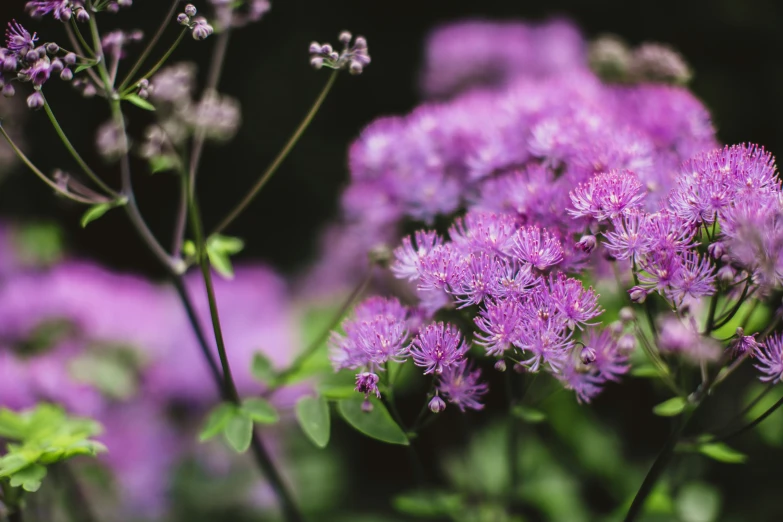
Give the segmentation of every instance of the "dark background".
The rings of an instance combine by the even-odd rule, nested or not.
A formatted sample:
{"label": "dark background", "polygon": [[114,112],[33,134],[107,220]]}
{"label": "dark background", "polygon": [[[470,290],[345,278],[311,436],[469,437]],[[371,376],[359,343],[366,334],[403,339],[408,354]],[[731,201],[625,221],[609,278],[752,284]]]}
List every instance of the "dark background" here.
{"label": "dark background", "polygon": [[[772,0],[741,0],[630,2],[623,0],[564,0],[533,2],[504,0],[394,1],[343,0],[339,1],[283,0],[275,2],[265,21],[236,33],[221,90],[242,99],[244,123],[238,138],[227,146],[208,148],[198,184],[208,229],[239,199],[281,147],[317,95],[329,73],[309,68],[307,50],[310,40],[333,41],[343,28],[368,37],[373,63],[360,78],[343,75],[308,132],[251,209],[227,232],[250,239],[245,255],[263,259],[288,272],[303,264],[314,252],[317,229],[337,213],[337,195],[346,178],[345,148],[366,123],[381,115],[407,112],[418,103],[417,78],[425,35],[436,24],[466,17],[539,20],[558,15],[574,20],[589,38],[608,31],[620,35],[631,43],[653,40],[669,43],[682,52],[696,72],[692,87],[711,110],[723,143],[748,141],[763,144],[774,153],[783,150],[783,98],[780,94],[783,72],[779,51],[783,46],[783,2]],[[69,243],[81,254],[117,267],[159,274],[155,260],[141,247],[121,214],[109,215],[82,231],[76,218],[82,210],[57,202],[32,176],[18,175],[5,182],[0,191],[0,213],[15,218],[54,218],[67,228]],[[46,91],[58,116],[80,151],[90,151],[95,127],[109,118],[104,104],[78,99],[67,86],[54,82]],[[166,173],[148,177],[139,163],[136,186],[140,204],[153,229],[166,238],[172,218],[177,181]],[[47,173],[57,167],[74,170],[71,161],[57,141],[42,112],[31,115],[32,154]],[[135,0],[133,8],[120,14],[123,27],[139,27],[151,34],[169,4],[161,0]],[[0,1],[0,21],[18,17],[39,32],[42,41],[66,40],[57,21],[31,22],[23,13],[24,0]],[[187,39],[173,59],[196,60],[204,73],[214,39],[199,43]],[[147,114],[140,110],[131,112],[131,128],[141,131]],[[173,41],[177,31],[173,27],[163,41]],[[107,179],[117,178],[113,168],[105,169]]]}
{"label": "dark background", "polygon": [[[337,214],[338,192],[347,179],[344,151],[365,124],[382,115],[409,112],[418,102],[417,77],[426,33],[437,24],[465,17],[541,20],[555,15],[571,18],[589,38],[610,31],[634,44],[650,40],[668,43],[682,52],[696,73],[691,87],[710,109],[723,143],[756,142],[776,153],[783,151],[783,64],[779,55],[783,45],[783,2],[772,0],[743,0],[630,2],[626,0],[561,0],[544,2],[452,0],[341,1],[279,0],[263,22],[235,34],[221,90],[242,100],[244,124],[238,138],[226,146],[207,148],[198,184],[207,228],[215,224],[254,182],[307,111],[329,74],[309,68],[307,49],[310,40],[335,42],[339,31],[347,29],[367,37],[373,62],[359,78],[343,75],[303,139],[256,202],[227,232],[249,240],[244,256],[261,259],[288,273],[302,267],[316,250],[317,231]],[[155,261],[137,239],[121,213],[111,213],[82,231],[77,222],[82,210],[59,201],[31,175],[20,171],[0,187],[0,214],[6,219],[54,219],[66,229],[68,244],[79,254],[119,268],[161,275]],[[633,452],[642,463],[653,455],[666,436],[669,424],[648,414],[656,398],[644,381],[634,380],[600,397],[594,409],[604,420],[621,415],[625,423],[615,428],[623,439],[635,441]],[[745,443],[755,463],[739,474],[724,466],[714,467],[713,479],[727,495],[729,509],[743,514],[749,498],[767,487],[779,489],[780,451],[771,456]],[[79,150],[89,157],[96,126],[109,119],[103,103],[78,99],[67,86],[54,83],[46,91],[58,117]],[[165,173],[148,176],[144,164],[135,165],[137,197],[154,231],[166,239],[174,213],[177,180]],[[74,168],[42,113],[34,113],[29,124],[30,154],[44,171]],[[354,477],[366,475],[369,460],[375,469],[394,469],[407,459],[401,449],[382,447],[357,436],[352,459],[344,464]],[[133,9],[122,13],[122,25],[153,31],[169,4],[162,0],[136,0]],[[371,506],[404,486],[410,470],[373,476],[384,491],[363,491],[358,505]],[[203,74],[215,39],[200,43],[187,39],[173,58],[198,61]],[[44,41],[65,40],[57,21],[31,24]],[[0,19],[27,18],[21,13],[25,0],[1,0]],[[141,110],[130,112],[131,129],[141,131],[148,115]],[[771,507],[755,506],[756,512],[774,517],[752,520],[775,520]],[[107,166],[103,173],[116,184],[117,172]],[[774,493],[752,498],[774,504]],[[447,425],[429,441],[437,446],[437,434],[448,434]],[[163,41],[173,41],[177,30],[172,28]],[[343,425],[339,434],[335,438],[349,435]]]}

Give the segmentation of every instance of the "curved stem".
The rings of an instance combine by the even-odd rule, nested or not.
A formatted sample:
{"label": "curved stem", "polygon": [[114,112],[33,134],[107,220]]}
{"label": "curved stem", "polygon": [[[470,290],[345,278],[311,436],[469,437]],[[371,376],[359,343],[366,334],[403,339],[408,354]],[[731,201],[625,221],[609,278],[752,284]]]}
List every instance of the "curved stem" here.
{"label": "curved stem", "polygon": [[170,8],[155,34],[149,42],[140,56],[131,69],[122,81],[118,89],[120,91],[124,90],[128,85],[134,76],[143,65],[155,47],[165,31],[167,27],[174,19],[177,8],[181,0],[173,0],[172,4]]}
{"label": "curved stem", "polygon": [[330,322],[304,351],[296,357],[291,365],[279,374],[276,380],[280,383],[284,383],[288,377],[297,373],[305,363],[324,343],[328,338],[331,331],[335,329],[340,321],[357,300],[365,291],[372,279],[373,271],[371,267],[365,276],[357,285],[345,300]]}
{"label": "curved stem", "polygon": [[739,310],[744,303],[749,291],[751,278],[749,276],[746,280],[743,290],[734,307],[722,317],[713,325],[712,330],[707,330],[704,334],[709,334],[713,330],[721,328],[729,322]]}
{"label": "curved stem", "polygon": [[188,31],[187,27],[181,31],[179,36],[167,51],[158,61],[155,65],[140,78],[130,85],[120,90],[121,96],[124,96],[134,91],[138,83],[151,77],[163,66],[182,41]]}
{"label": "curved stem", "polygon": [[220,223],[211,234],[218,234],[230,225],[248,206],[271,178],[294,147],[314,118],[335,82],[338,74],[338,69],[331,73],[329,79],[308,113],[277,156],[264,172],[260,178],[250,191],[243,199]]}
{"label": "curved stem", "polygon": [[187,225],[188,205],[188,183],[187,174],[182,168],[179,173],[180,179],[180,191],[178,209],[174,228],[172,248],[171,252],[174,258],[179,258],[184,241],[186,225]]}
{"label": "curved stem", "polygon": [[[72,17],[70,21],[70,28],[66,27],[66,29],[69,33],[69,39],[73,34],[72,43],[76,50],[79,50],[79,43],[82,47],[83,51],[79,53],[84,55],[88,54],[94,58],[97,56],[94,51],[84,38],[77,24],[76,20]],[[78,42],[76,41],[78,38]]]}
{"label": "curved stem", "polygon": [[728,433],[727,428],[746,416],[774,387],[774,383],[771,383],[766,386],[764,390],[760,393],[746,406],[738,413],[731,418],[728,422],[726,422],[723,428],[716,430],[709,430],[712,431],[716,431],[719,435],[721,432]]}
{"label": "curved stem", "polygon": [[738,429],[727,434],[710,439],[710,442],[717,442],[727,440],[751,430],[762,422],[779,408],[783,403],[783,397],[782,397],[777,401],[761,415],[753,421],[746,425]]}
{"label": "curved stem", "polygon": [[6,140],[12,149],[23,163],[38,177],[43,181],[58,194],[71,200],[80,203],[90,205],[94,204],[95,202],[89,199],[73,194],[62,188],[50,179],[38,169],[18,147],[13,141],[7,133],[4,127],[0,123],[0,132]]}
{"label": "curved stem", "polygon": [[68,138],[55,116],[47,99],[44,96],[44,109],[57,134],[66,148],[85,173],[106,193],[116,198],[119,194],[101,180],[99,176],[93,171],[76,150]]}

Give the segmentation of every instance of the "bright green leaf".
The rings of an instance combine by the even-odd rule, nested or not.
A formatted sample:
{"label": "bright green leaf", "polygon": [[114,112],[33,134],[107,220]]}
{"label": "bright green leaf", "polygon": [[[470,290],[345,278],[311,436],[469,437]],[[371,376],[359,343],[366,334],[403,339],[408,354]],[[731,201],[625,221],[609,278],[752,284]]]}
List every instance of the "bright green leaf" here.
{"label": "bright green leaf", "polygon": [[154,111],[156,110],[155,106],[148,101],[142,98],[136,94],[129,94],[125,96],[124,95],[123,100],[127,101],[133,104],[142,109],[149,111]]}
{"label": "bright green leaf", "polygon": [[0,478],[10,476],[19,471],[29,466],[38,458],[37,454],[33,456],[26,454],[28,452],[12,452],[0,458]]}
{"label": "bright green leaf", "polygon": [[631,371],[631,375],[635,377],[642,378],[658,378],[660,375],[654,366],[647,364],[638,366],[632,367]]}
{"label": "bright green leaf", "polygon": [[168,171],[174,169],[177,165],[178,160],[172,156],[166,155],[156,155],[149,158],[148,163],[149,161],[150,172],[153,174],[160,172]]}
{"label": "bright green leaf", "polygon": [[546,419],[546,415],[539,410],[525,406],[521,405],[513,406],[512,414],[516,417],[521,419],[526,422],[531,423],[538,423],[542,422]]}
{"label": "bright green leaf", "polygon": [[213,268],[222,276],[227,279],[233,279],[234,275],[233,267],[230,260],[229,256],[219,251],[214,251],[207,249],[209,260]]}
{"label": "bright green leaf", "polygon": [[244,241],[238,238],[216,234],[209,237],[207,243],[207,248],[224,253],[228,255],[234,255],[240,253],[244,248]]}
{"label": "bright green leaf", "polygon": [[227,422],[224,427],[223,432],[225,440],[232,449],[238,453],[243,453],[247,451],[250,446],[253,433],[253,422],[250,417],[240,412],[229,417]]}
{"label": "bright green leaf", "polygon": [[277,411],[270,403],[263,399],[257,397],[244,400],[241,409],[252,421],[263,424],[273,424],[279,421],[279,415]]}
{"label": "bright green leaf", "polygon": [[653,409],[653,413],[660,416],[677,416],[685,409],[687,402],[685,398],[681,397],[675,397],[656,405]]}
{"label": "bright green leaf", "polygon": [[194,242],[190,240],[186,240],[183,244],[182,249],[183,254],[190,257],[195,256],[197,252],[196,246]]}
{"label": "bright green leaf", "polygon": [[227,403],[222,403],[211,411],[199,435],[199,440],[202,442],[209,440],[218,434],[222,432],[231,417],[237,414],[237,409],[235,405]]}
{"label": "bright green leaf", "polygon": [[276,375],[276,374],[271,361],[264,353],[258,351],[254,353],[251,365],[251,372],[254,378],[260,382],[267,384],[273,381]]}
{"label": "bright green leaf", "polygon": [[13,474],[10,478],[10,485],[13,487],[17,487],[21,486],[25,491],[31,492],[35,492],[41,487],[41,482],[47,474],[47,468],[37,464],[33,464]]}
{"label": "bright green leaf", "polygon": [[16,440],[19,440],[23,438],[26,431],[26,423],[17,413],[5,408],[0,408],[0,437]]}
{"label": "bright green leaf", "polygon": [[698,447],[699,452],[715,460],[726,463],[743,463],[747,459],[746,455],[734,449],[723,443],[717,442],[713,443],[703,444]]}
{"label": "bright green leaf", "polygon": [[358,431],[372,438],[385,442],[394,444],[409,445],[409,439],[398,424],[394,421],[386,408],[378,399],[370,398],[371,409],[368,413],[363,410],[364,398],[358,397],[350,399],[343,399],[338,402],[338,411],[347,422]]}
{"label": "bright green leaf", "polygon": [[460,494],[443,491],[417,491],[399,495],[393,499],[393,505],[396,510],[402,513],[416,517],[425,518],[445,518],[466,509]]}
{"label": "bright green leaf", "polygon": [[323,397],[303,397],[296,403],[296,417],[302,429],[307,436],[314,444],[320,448],[326,448],[330,437],[330,413],[328,404]]}
{"label": "bright green leaf", "polygon": [[79,65],[74,71],[74,74],[77,74],[95,66],[97,62],[91,61],[91,62]]}
{"label": "bright green leaf", "polygon": [[83,215],[81,219],[81,225],[83,228],[93,221],[103,216],[107,212],[112,209],[114,205],[111,203],[100,203],[90,207]]}

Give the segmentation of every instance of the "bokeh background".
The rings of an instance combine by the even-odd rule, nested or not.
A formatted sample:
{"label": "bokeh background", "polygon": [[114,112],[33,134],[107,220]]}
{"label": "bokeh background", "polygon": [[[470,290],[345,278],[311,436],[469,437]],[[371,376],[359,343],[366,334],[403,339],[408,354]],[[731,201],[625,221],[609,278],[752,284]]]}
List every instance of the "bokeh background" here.
{"label": "bokeh background", "polygon": [[[634,45],[648,40],[669,43],[683,54],[696,74],[691,87],[710,109],[722,143],[755,142],[778,154],[783,153],[783,58],[783,3],[775,0],[739,0],[630,2],[622,0],[551,0],[544,2],[449,0],[399,0],[395,2],[279,0],[263,22],[236,33],[220,89],[242,100],[243,124],[239,137],[226,146],[208,147],[199,180],[205,224],[209,229],[244,193],[284,143],[326,81],[327,74],[310,69],[306,50],[311,40],[334,41],[339,30],[347,29],[367,37],[373,62],[359,78],[343,75],[304,138],[254,204],[228,231],[249,241],[242,257],[264,261],[284,273],[295,274],[317,251],[317,234],[337,213],[339,191],[347,180],[346,147],[365,125],[381,115],[407,113],[419,102],[418,76],[426,34],[436,25],[461,18],[544,20],[555,16],[570,19],[590,38],[612,32]],[[535,461],[542,441],[554,444],[549,449],[564,475],[553,475],[553,487],[565,496],[575,487],[597,512],[609,513],[616,505],[611,485],[627,480],[636,481],[666,436],[669,423],[648,413],[658,399],[645,382],[636,380],[606,391],[586,413],[578,410],[571,396],[562,401],[559,420],[533,428],[526,470],[533,474],[556,468]],[[33,177],[20,172],[7,176],[0,187],[0,220],[55,221],[64,229],[66,244],[79,255],[114,268],[158,278],[163,275],[120,214],[110,214],[82,230],[77,220],[83,210],[61,203]],[[740,440],[738,446],[751,456],[746,467],[731,467],[688,457],[680,473],[704,477],[722,492],[722,520],[781,520],[783,512],[777,493],[783,483],[778,472],[783,462],[783,419],[772,420],[763,441],[753,434]],[[355,511],[387,511],[388,497],[411,486],[411,468],[404,450],[364,439],[338,423],[332,437],[340,443],[341,469],[347,478]],[[475,432],[485,446],[503,447],[493,424],[493,403],[487,415],[454,418],[422,440],[424,465],[437,471],[436,456],[468,442],[460,433]],[[77,100],[64,87],[48,95],[78,150],[90,150],[95,128],[109,118],[103,107]],[[154,230],[167,236],[178,185],[172,175],[139,176],[135,186],[142,210]],[[28,151],[47,171],[69,162],[42,113],[28,119]],[[134,8],[122,14],[124,20],[150,33],[159,20],[149,15],[153,4],[166,8],[162,0],[136,0]],[[205,71],[212,42],[188,42],[172,58],[194,60]],[[492,481],[503,452],[471,456],[485,466],[485,480]],[[24,0],[3,0],[0,4],[0,21],[22,16]],[[61,35],[57,22],[48,21],[37,26],[44,40]],[[738,403],[740,397],[721,397],[713,407],[717,409]],[[633,441],[622,455],[615,446],[618,440]],[[629,461],[639,468],[629,476],[620,471]],[[141,114],[131,125],[140,130],[145,123]],[[531,520],[546,519],[540,512],[532,511]],[[403,410],[419,407],[403,399]],[[107,167],[106,178],[118,175]]]}

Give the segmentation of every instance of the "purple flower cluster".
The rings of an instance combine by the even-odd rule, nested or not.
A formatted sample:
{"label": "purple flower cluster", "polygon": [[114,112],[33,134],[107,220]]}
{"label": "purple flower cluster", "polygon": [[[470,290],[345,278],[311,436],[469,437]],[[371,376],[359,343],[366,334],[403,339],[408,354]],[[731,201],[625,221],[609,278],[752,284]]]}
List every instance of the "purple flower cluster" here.
{"label": "purple flower cluster", "polygon": [[[42,400],[59,402],[73,413],[92,416],[106,427],[102,440],[111,450],[100,458],[117,477],[122,507],[137,515],[159,516],[166,510],[174,467],[185,458],[192,458],[194,429],[218,397],[199,347],[173,289],[152,284],[137,277],[112,273],[87,263],[69,261],[44,271],[25,268],[20,259],[0,259],[0,405],[19,410]],[[234,281],[216,280],[216,296],[221,308],[224,331],[236,383],[243,396],[259,394],[264,388],[251,376],[251,362],[255,351],[263,350],[276,369],[290,364],[298,342],[286,285],[280,278],[264,267],[238,267]],[[209,310],[201,280],[194,275],[186,280],[202,324],[209,324]],[[272,397],[277,406],[289,406],[303,391],[284,387]],[[3,244],[0,253],[14,252],[10,244]],[[175,406],[180,415],[170,416]]]}

